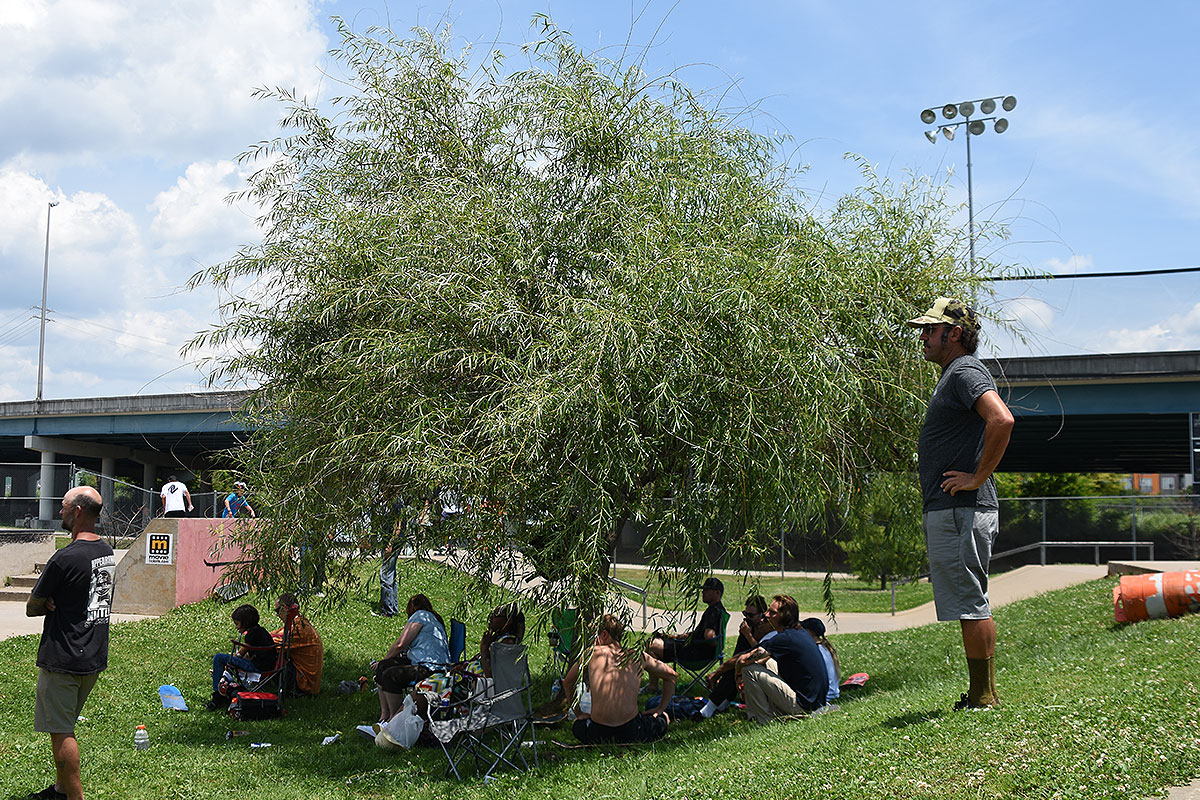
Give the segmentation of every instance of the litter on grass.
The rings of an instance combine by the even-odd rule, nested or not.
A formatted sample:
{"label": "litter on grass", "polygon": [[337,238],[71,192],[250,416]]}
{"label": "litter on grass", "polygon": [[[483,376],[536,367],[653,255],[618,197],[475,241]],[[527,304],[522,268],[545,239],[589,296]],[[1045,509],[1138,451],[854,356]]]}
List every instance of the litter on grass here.
{"label": "litter on grass", "polygon": [[163,708],[167,710],[189,711],[180,691],[177,687],[168,684],[159,687],[158,692]]}
{"label": "litter on grass", "polygon": [[330,745],[336,742],[340,739],[340,732],[336,732],[335,734],[328,736],[324,737],[321,743],[323,747],[324,746]]}

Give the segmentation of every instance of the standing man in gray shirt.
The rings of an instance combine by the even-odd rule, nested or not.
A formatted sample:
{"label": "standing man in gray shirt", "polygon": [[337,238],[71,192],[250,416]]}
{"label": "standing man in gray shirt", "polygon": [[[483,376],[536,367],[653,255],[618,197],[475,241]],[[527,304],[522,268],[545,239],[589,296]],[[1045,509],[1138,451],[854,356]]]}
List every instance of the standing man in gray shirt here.
{"label": "standing man in gray shirt", "polygon": [[923,522],[938,620],[959,620],[969,673],[969,689],[954,706],[955,710],[999,707],[994,668],[995,627],[987,597],[988,566],[998,526],[998,499],[992,475],[1008,445],[1014,420],[986,367],[975,356],[981,323],[974,310],[958,300],[940,297],[926,313],[907,322],[921,329],[924,359],[939,365],[943,371],[930,400],[918,444],[918,469],[923,497]]}

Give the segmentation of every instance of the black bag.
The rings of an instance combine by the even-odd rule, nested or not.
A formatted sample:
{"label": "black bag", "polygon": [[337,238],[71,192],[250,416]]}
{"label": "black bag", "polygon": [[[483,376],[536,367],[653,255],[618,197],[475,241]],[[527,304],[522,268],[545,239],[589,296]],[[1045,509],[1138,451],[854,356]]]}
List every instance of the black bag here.
{"label": "black bag", "polygon": [[284,712],[278,695],[271,692],[250,692],[240,691],[235,694],[230,703],[228,712],[232,717],[242,720],[251,720],[275,718],[283,716]]}

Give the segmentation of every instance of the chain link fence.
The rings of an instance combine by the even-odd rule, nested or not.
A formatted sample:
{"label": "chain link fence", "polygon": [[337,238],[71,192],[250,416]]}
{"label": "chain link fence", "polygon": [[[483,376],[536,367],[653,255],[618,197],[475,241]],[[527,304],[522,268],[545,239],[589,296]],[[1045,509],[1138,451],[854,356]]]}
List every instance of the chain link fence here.
{"label": "chain link fence", "polygon": [[1096,560],[1096,547],[1101,547],[1100,562],[1125,559],[1190,560],[1200,559],[1200,495],[1187,494],[1170,496],[1130,495],[1070,497],[1002,498],[1000,536],[996,546],[997,553],[1043,543],[1074,542],[1079,546],[1060,545],[1044,550],[1040,546],[1004,558],[1001,570],[1027,563],[1045,563],[1042,559],[1062,563],[1090,563]]}
{"label": "chain link fence", "polygon": [[[127,541],[139,535],[149,520],[164,513],[159,487],[147,489],[134,483],[133,479],[106,475],[68,463],[45,465],[34,463],[0,463],[0,528],[35,529],[60,529],[59,512],[62,498],[70,488],[82,485],[94,486],[105,496],[105,505],[96,531],[112,543]],[[211,491],[190,492],[194,510],[185,515],[192,517],[218,517],[223,509],[225,494]],[[43,490],[43,480],[49,481]]]}

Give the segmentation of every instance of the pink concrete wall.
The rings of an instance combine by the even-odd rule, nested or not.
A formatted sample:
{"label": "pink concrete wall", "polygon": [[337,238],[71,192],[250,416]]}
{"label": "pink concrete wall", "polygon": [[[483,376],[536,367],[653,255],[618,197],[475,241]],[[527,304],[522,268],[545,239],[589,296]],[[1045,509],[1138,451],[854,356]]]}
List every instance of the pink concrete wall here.
{"label": "pink concrete wall", "polygon": [[248,520],[184,518],[171,521],[178,523],[176,548],[175,606],[206,600],[215,587],[223,583],[224,567],[211,568],[205,565],[205,560],[226,562],[239,560],[241,553],[240,547],[226,546],[218,557],[211,555],[214,545],[220,541],[227,528],[235,524],[242,525],[255,524]]}

